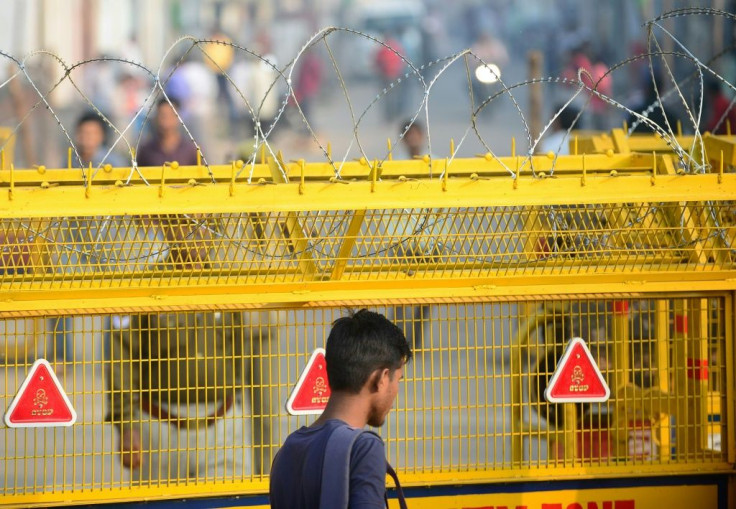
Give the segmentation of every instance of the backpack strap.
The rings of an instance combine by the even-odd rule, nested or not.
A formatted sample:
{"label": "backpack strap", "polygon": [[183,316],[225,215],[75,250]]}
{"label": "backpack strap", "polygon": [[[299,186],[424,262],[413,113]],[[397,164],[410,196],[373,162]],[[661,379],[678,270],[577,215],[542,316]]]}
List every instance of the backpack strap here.
{"label": "backpack strap", "polygon": [[336,427],[330,435],[327,442],[322,469],[319,509],[347,509],[349,501],[350,463],[351,450],[356,439],[362,434],[363,430],[345,425],[341,425]]}
{"label": "backpack strap", "polygon": [[[407,509],[407,506],[404,494],[397,475],[395,471],[388,461],[386,462],[387,469],[387,473],[393,480],[395,484],[396,488],[398,501],[401,509]],[[388,501],[386,498],[386,505],[388,508]]]}
{"label": "backpack strap", "polygon": [[[364,433],[376,434],[370,431],[344,425],[336,427],[328,438],[323,462],[319,509],[347,509],[349,501],[350,471],[350,463],[352,448],[358,437]],[[407,509],[405,497],[396,473],[387,460],[386,465],[386,472],[393,480],[396,486],[398,500],[401,509]],[[388,507],[388,501],[386,496],[386,507]]]}

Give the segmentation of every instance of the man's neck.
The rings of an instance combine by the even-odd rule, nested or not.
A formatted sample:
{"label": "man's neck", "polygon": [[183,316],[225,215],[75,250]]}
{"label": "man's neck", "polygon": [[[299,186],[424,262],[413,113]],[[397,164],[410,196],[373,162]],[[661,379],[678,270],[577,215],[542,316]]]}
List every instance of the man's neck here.
{"label": "man's neck", "polygon": [[333,392],[324,411],[312,426],[318,426],[324,424],[327,420],[334,419],[342,420],[349,425],[358,428],[362,428],[366,426],[368,419],[368,409],[366,405],[365,398],[358,394],[340,393]]}

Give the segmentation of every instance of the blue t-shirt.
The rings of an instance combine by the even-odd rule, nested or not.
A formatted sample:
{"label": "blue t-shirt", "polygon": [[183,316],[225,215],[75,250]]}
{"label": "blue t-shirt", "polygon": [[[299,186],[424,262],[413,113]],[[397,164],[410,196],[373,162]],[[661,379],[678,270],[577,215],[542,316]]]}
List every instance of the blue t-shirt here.
{"label": "blue t-shirt", "polygon": [[[303,427],[289,435],[274,459],[270,476],[270,501],[272,509],[318,509],[325,449],[329,436],[336,427],[347,425],[343,421],[332,419],[317,427]],[[362,433],[356,440],[352,448],[350,462],[350,478],[349,509],[384,509],[386,488],[386,461],[384,444],[378,436],[368,433]]]}

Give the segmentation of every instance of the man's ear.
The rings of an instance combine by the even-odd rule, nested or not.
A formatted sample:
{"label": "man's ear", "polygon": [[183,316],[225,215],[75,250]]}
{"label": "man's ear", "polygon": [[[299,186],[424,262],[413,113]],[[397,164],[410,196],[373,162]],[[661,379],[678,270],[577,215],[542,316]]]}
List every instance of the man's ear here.
{"label": "man's ear", "polygon": [[384,388],[383,387],[389,383],[390,371],[387,367],[383,369],[377,369],[373,372],[369,378],[369,388],[371,392],[377,392]]}

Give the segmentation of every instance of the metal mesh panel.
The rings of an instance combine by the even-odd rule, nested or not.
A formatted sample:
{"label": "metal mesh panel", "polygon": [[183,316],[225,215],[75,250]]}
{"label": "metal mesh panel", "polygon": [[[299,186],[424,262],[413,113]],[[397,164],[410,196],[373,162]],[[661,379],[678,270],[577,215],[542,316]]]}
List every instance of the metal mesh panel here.
{"label": "metal mesh panel", "polygon": [[[541,478],[574,475],[575,468],[586,467],[588,473],[630,475],[634,470],[667,468],[680,472],[728,469],[725,438],[733,436],[733,425],[726,419],[726,373],[733,370],[733,358],[724,354],[732,338],[733,302],[728,294],[694,298],[662,295],[650,298],[545,299],[483,303],[436,303],[376,308],[398,322],[414,345],[415,357],[404,372],[405,379],[394,409],[382,430],[390,461],[398,466],[408,484],[446,479],[513,479],[520,468],[535,470]],[[6,408],[36,357],[52,359],[80,418],[71,429],[0,429],[0,467],[4,496],[77,494],[89,489],[103,496],[126,496],[133,487],[207,485],[208,492],[263,491],[271,459],[286,435],[312,418],[287,416],[283,406],[313,348],[323,346],[332,321],[347,312],[346,308],[331,307],[300,310],[148,313],[7,320],[0,322],[0,352],[5,360],[0,379],[0,405]],[[611,400],[600,404],[549,404],[540,397],[566,342],[577,334],[586,340],[612,390]],[[121,465],[117,430],[128,426],[142,429],[143,466],[134,473]]]}
{"label": "metal mesh panel", "polygon": [[124,284],[139,287],[223,285],[247,282],[266,284],[327,280],[402,279],[408,270],[424,278],[529,276],[553,273],[561,274],[612,273],[643,271],[655,273],[705,271],[734,267],[734,231],[730,226],[731,206],[728,202],[707,203],[639,203],[566,206],[423,209],[347,210],[285,213],[281,212],[201,215],[74,217],[62,219],[0,219],[0,240],[2,244],[2,290],[78,287],[80,282],[95,281],[86,287],[117,288]]}

